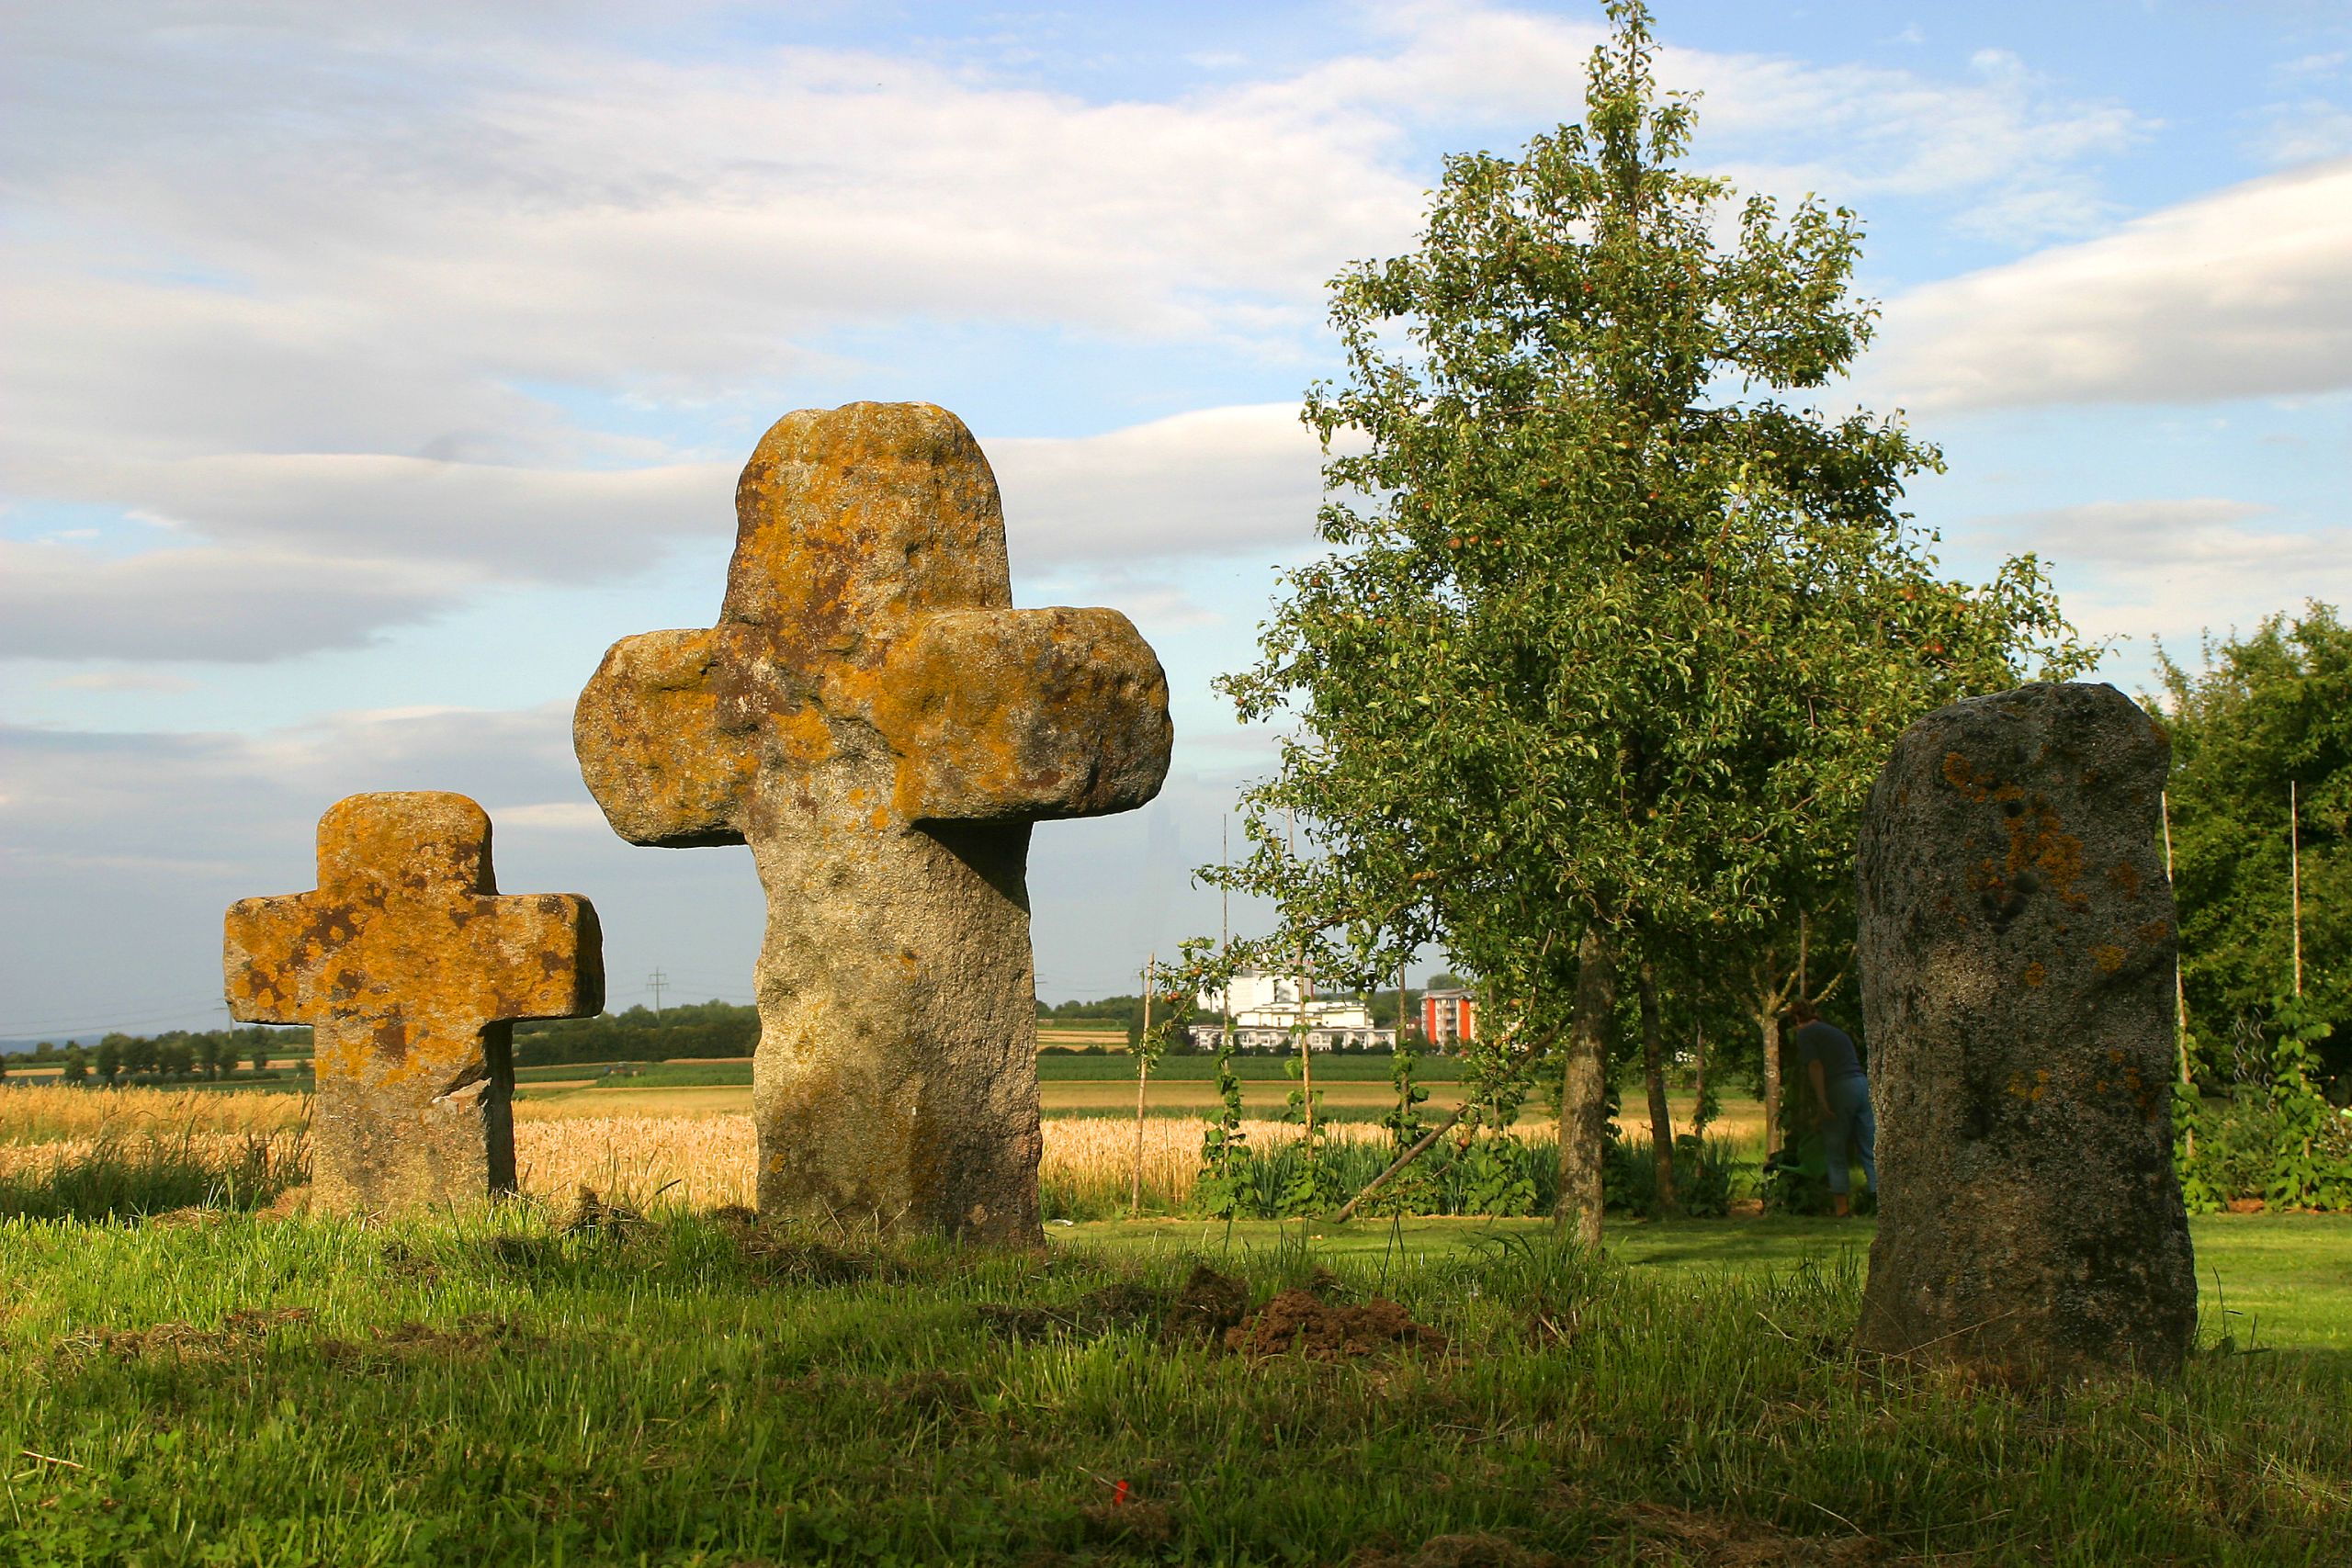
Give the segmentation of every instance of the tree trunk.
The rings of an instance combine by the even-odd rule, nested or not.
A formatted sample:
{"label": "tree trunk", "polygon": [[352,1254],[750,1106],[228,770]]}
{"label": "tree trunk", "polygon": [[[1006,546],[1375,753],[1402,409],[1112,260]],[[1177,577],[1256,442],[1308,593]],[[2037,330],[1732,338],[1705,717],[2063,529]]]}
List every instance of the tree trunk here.
{"label": "tree trunk", "polygon": [[1673,1168],[1674,1135],[1663,1069],[1658,998],[1654,964],[1645,959],[1641,966],[1637,984],[1642,1043],[1651,1127],[1656,1187],[1655,1212],[1662,1216],[1679,1213]]}
{"label": "tree trunk", "polygon": [[1704,1135],[1708,1089],[1706,1040],[1704,1030],[1694,1031],[1693,1049],[1695,1093],[1692,1134],[1702,1139]]}
{"label": "tree trunk", "polygon": [[1559,1125],[1560,1182],[1555,1221],[1564,1233],[1573,1226],[1578,1240],[1597,1247],[1601,1238],[1603,1153],[1606,1134],[1606,1094],[1610,1033],[1613,1026],[1616,998],[1615,957],[1611,934],[1597,921],[1588,926],[1579,944],[1576,1000],[1562,1083]]}
{"label": "tree trunk", "polygon": [[1764,1142],[1766,1160],[1770,1161],[1781,1146],[1780,1118],[1781,1078],[1779,1043],[1779,1020],[1775,998],[1758,991],[1756,1021],[1759,1029],[1762,1058]]}

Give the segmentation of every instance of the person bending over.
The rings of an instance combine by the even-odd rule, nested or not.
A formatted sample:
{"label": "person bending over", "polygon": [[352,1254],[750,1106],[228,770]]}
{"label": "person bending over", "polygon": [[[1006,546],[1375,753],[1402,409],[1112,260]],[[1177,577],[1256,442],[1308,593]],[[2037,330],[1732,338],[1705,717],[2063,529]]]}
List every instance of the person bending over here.
{"label": "person bending over", "polygon": [[1851,1037],[1822,1019],[1814,1005],[1801,999],[1790,1005],[1789,1018],[1797,1027],[1794,1039],[1806,1071],[1823,1133],[1834,1214],[1842,1218],[1850,1214],[1850,1161],[1858,1157],[1871,1192],[1877,1192],[1874,1151],[1875,1130],[1867,1079]]}

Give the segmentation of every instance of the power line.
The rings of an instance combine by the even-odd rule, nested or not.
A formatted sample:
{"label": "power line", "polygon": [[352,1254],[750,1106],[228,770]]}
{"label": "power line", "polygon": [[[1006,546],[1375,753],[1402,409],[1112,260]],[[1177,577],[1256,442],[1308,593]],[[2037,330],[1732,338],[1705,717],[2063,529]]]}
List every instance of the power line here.
{"label": "power line", "polygon": [[206,1004],[193,1004],[140,1017],[86,1023],[51,1023],[36,1025],[0,1025],[0,1038],[28,1038],[46,1034],[70,1034],[119,1031],[133,1025],[155,1023],[199,1012],[205,1013],[225,1011],[226,1004],[219,1000]]}
{"label": "power line", "polygon": [[652,995],[658,1022],[662,1010],[662,991],[670,984],[662,969],[657,967],[648,976],[647,987]]}

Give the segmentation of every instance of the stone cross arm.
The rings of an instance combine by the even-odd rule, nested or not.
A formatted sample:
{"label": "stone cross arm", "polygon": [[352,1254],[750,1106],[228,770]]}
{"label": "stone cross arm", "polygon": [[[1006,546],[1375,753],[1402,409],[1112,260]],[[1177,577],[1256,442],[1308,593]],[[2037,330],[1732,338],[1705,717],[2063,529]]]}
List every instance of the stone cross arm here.
{"label": "stone cross arm", "polygon": [[327,811],[318,826],[319,887],[303,894],[243,899],[231,908],[225,920],[224,974],[232,1016],[243,1022],[290,1023],[366,1020],[382,1044],[408,1055],[410,1046],[435,1034],[462,1048],[489,1022],[582,1016],[602,1006],[600,939],[595,914],[586,899],[571,895],[499,896],[493,889],[488,818],[475,803],[455,794],[418,793],[354,795]]}
{"label": "stone cross arm", "polygon": [[1165,676],[1152,650],[1124,615],[1105,608],[949,610],[921,616],[872,668],[852,664],[819,676],[799,704],[748,702],[739,687],[758,655],[752,631],[726,624],[707,630],[655,632],[622,640],[610,650],[581,699],[574,740],[589,786],[617,831],[631,841],[676,847],[743,841],[743,818],[764,765],[803,773],[830,759],[842,743],[834,717],[888,748],[890,798],[875,806],[902,822],[964,820],[1009,822],[1085,817],[1130,810],[1152,799],[1164,777],[1171,748]]}

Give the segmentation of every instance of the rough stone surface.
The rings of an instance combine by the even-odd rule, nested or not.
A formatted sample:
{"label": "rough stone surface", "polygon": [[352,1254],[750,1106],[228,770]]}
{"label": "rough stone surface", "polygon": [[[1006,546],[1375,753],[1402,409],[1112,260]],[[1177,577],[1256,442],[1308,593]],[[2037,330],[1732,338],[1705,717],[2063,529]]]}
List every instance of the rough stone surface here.
{"label": "rough stone surface", "polygon": [[592,1016],[603,1006],[601,941],[595,913],[586,899],[572,895],[498,896],[492,865],[490,818],[470,798],[439,792],[358,795],[336,804],[319,821],[316,891],[239,901],[225,917],[224,973],[231,1014],[240,1021],[312,1024],[316,1040],[316,1096],[311,1126],[315,1197],[324,1207],[377,1213],[481,1198],[514,1188],[511,1021]]}
{"label": "rough stone surface", "polygon": [[1858,1344],[2034,1378],[2125,1367],[2162,1375],[2178,1368],[2195,1328],[2195,1281],[2189,1238],[2170,1156],[2175,908],[2156,836],[2170,747],[2163,729],[2111,686],[2041,684],[1944,706],[1908,728],[1872,790],[1858,852],[1862,995],[1883,1189]]}
{"label": "rough stone surface", "polygon": [[768,921],[755,984],[763,1031],[753,1072],[761,1209],[1027,1246],[1038,1241],[1035,1030],[1025,862],[1031,823],[1136,808],[1159,792],[1172,742],[1162,670],[1125,616],[1106,609],[1013,610],[998,489],[977,443],[956,417],[930,404],[863,404],[789,414],[765,434],[737,487],[739,537],[717,626],[633,637],[613,647],[581,696],[573,735],[584,778],[615,829],[630,841],[671,847],[749,842],[767,894]]}

